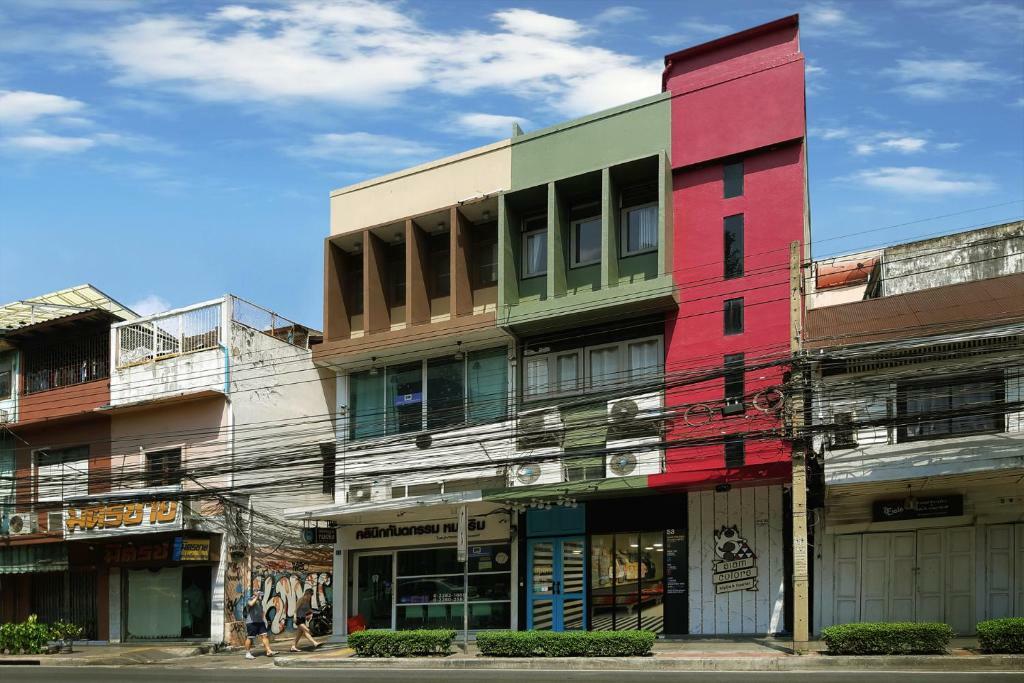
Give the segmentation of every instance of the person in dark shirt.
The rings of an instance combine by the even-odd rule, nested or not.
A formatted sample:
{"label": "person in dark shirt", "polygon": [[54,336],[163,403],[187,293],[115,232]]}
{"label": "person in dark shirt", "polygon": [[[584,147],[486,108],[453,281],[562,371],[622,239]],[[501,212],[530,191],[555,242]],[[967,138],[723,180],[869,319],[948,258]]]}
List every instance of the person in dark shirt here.
{"label": "person in dark shirt", "polygon": [[262,607],[263,592],[259,590],[252,592],[243,610],[247,634],[245,659],[255,659],[252,650],[255,638],[259,638],[264,648],[266,656],[270,657],[276,654],[270,647],[267,626]]}
{"label": "person in dark shirt", "polygon": [[307,624],[309,617],[312,612],[312,606],[313,589],[306,589],[304,593],[297,603],[295,614],[295,639],[290,651],[293,652],[300,652],[298,646],[302,637],[307,638],[313,645],[314,650],[320,645],[314,638]]}

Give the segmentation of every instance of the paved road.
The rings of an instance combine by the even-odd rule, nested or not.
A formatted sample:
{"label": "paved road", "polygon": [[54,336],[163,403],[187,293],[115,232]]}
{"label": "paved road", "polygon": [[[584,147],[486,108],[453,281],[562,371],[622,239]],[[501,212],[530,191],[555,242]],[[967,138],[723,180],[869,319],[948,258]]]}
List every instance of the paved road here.
{"label": "paved road", "polygon": [[736,673],[593,671],[568,672],[562,671],[495,671],[411,670],[396,671],[347,668],[343,670],[292,669],[240,665],[236,668],[162,667],[105,667],[95,666],[71,668],[43,666],[31,667],[0,667],[0,679],[6,683],[25,681],[45,681],[95,683],[129,682],[166,683],[177,681],[196,683],[273,682],[364,681],[409,683],[464,682],[512,683],[522,681],[533,683],[565,683],[570,680],[605,683],[644,682],[671,682],[748,683],[753,679],[763,683],[820,683],[824,681],[843,683],[881,683],[897,676],[905,681],[929,683],[965,683],[978,680],[985,683],[1023,682],[1024,673],[996,673],[884,672],[740,672]]}

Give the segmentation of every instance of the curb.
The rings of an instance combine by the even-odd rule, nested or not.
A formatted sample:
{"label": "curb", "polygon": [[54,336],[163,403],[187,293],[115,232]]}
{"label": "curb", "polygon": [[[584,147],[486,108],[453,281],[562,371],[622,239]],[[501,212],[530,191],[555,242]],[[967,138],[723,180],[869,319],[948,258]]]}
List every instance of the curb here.
{"label": "curb", "polygon": [[274,665],[279,667],[357,669],[379,668],[396,669],[466,670],[526,670],[599,671],[606,670],[717,672],[769,672],[831,670],[888,670],[962,672],[983,671],[1024,671],[1024,655],[969,655],[952,657],[947,655],[907,656],[798,656],[723,658],[706,657],[648,658],[436,658],[359,658],[313,659],[286,657],[275,657]]}
{"label": "curb", "polygon": [[158,664],[210,653],[216,649],[214,645],[205,644],[193,647],[186,652],[168,657],[160,657],[146,656],[142,650],[138,654],[128,653],[116,656],[101,655],[95,656],[81,656],[45,655],[14,659],[0,658],[0,665],[15,666],[21,665],[56,666],[113,666]]}

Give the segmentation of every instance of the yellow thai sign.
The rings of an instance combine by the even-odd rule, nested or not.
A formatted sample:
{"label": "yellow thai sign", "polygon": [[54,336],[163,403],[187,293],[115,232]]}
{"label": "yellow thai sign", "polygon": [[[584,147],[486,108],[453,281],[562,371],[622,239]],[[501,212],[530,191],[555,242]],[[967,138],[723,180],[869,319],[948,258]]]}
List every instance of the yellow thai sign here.
{"label": "yellow thai sign", "polygon": [[181,544],[180,557],[178,558],[182,561],[205,561],[210,559],[210,539],[188,538],[183,538]]}
{"label": "yellow thai sign", "polygon": [[134,503],[120,503],[82,508],[68,507],[65,511],[65,537],[78,533],[85,535],[117,535],[127,533],[137,533],[181,529],[181,504],[177,501],[147,501]]}

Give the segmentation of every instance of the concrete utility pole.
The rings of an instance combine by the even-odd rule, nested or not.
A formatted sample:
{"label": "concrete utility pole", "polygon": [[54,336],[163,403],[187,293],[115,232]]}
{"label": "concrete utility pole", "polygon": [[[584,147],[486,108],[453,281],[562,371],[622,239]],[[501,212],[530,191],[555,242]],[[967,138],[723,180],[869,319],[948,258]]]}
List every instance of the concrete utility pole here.
{"label": "concrete utility pole", "polygon": [[802,370],[798,356],[802,348],[803,281],[801,242],[792,241],[790,251],[790,280],[791,290],[790,313],[791,355],[795,359],[790,384],[796,388],[790,400],[790,413],[792,441],[792,499],[793,605],[793,648],[795,652],[807,651],[809,636],[809,582],[807,552],[807,514],[806,446],[802,432],[804,424],[804,392]]}

